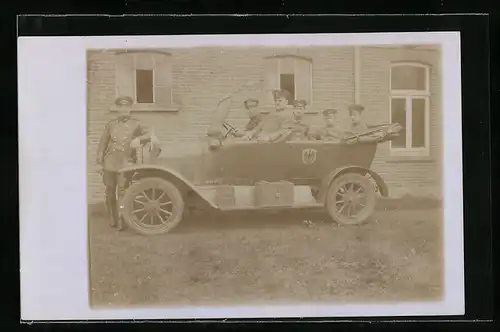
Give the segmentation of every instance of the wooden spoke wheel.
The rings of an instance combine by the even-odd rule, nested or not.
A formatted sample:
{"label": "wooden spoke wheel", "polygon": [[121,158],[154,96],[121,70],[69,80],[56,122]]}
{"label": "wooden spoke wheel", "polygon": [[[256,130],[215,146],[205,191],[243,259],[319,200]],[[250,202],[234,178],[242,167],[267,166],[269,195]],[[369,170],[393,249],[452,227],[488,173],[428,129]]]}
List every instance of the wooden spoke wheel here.
{"label": "wooden spoke wheel", "polygon": [[182,219],[184,207],[184,201],[180,191],[174,184],[161,178],[145,178],[137,181],[125,190],[121,203],[123,208],[122,213],[123,219],[128,226],[138,233],[144,235],[154,235],[167,233],[175,227]]}
{"label": "wooden spoke wheel", "polygon": [[331,217],[336,221],[341,224],[351,225],[363,223],[374,212],[376,201],[376,193],[370,180],[360,174],[354,173],[347,173],[340,176],[333,181],[328,190],[326,206]]}

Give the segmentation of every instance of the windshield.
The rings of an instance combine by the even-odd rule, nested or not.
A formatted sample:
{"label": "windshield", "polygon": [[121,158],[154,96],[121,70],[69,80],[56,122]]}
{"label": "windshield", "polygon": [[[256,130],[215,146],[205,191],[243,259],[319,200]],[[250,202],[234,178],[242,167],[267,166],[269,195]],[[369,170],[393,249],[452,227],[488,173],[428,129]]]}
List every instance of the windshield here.
{"label": "windshield", "polygon": [[248,81],[244,84],[240,86],[229,94],[219,99],[215,108],[210,128],[209,127],[208,134],[210,136],[215,136],[221,133],[224,129],[224,124],[231,108],[232,97],[237,94],[243,91],[247,93],[254,91],[260,93],[261,93],[263,85],[264,80],[262,79],[257,81]]}

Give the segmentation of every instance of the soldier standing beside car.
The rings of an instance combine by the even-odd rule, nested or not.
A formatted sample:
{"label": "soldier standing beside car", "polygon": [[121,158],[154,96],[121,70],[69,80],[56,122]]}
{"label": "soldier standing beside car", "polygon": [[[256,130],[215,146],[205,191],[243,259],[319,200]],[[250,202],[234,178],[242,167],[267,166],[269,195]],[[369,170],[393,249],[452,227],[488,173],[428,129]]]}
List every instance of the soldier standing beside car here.
{"label": "soldier standing beside car", "polygon": [[151,142],[151,136],[145,127],[141,125],[137,119],[131,118],[130,113],[133,100],[129,97],[118,97],[115,102],[116,108],[119,113],[117,118],[109,122],[106,126],[99,143],[96,162],[102,167],[102,172],[103,182],[105,186],[105,201],[107,209],[111,219],[111,227],[118,226],[117,199],[118,171],[129,163],[134,156],[135,149],[147,142]]}

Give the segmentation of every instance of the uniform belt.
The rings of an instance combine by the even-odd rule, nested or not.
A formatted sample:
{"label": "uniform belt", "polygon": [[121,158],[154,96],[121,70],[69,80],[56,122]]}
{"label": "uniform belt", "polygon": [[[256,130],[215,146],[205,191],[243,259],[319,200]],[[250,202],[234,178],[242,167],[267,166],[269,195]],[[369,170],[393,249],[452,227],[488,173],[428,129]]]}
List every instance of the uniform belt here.
{"label": "uniform belt", "polygon": [[125,147],[113,147],[109,149],[108,153],[113,152],[118,152],[116,151],[123,152],[125,151]]}

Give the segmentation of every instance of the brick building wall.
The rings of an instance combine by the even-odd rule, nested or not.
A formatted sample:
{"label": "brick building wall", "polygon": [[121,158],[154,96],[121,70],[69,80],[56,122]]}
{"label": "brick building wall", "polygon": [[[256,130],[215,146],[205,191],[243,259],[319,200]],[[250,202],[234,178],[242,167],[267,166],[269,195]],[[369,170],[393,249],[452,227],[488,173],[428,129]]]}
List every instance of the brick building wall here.
{"label": "brick building wall", "polygon": [[[292,54],[312,58],[312,97],[314,109],[319,110],[332,107],[341,110],[340,117],[345,119],[347,115],[347,105],[354,103],[354,47],[317,47],[278,49],[259,47],[246,48],[208,47],[206,48],[165,50],[171,54],[170,60],[172,65],[172,96],[173,104],[181,109],[177,112],[137,112],[133,114],[145,124],[153,127],[161,142],[165,144],[192,141],[203,135],[210,124],[217,101],[250,80],[258,81],[266,76],[266,69],[263,58],[279,54]],[[116,116],[108,110],[116,97],[115,54],[111,52],[98,50],[89,50],[87,55],[88,65],[87,93],[88,121],[87,127],[88,135],[88,198],[91,203],[103,200],[104,189],[97,167],[94,163],[99,138],[107,122]],[[361,51],[361,89],[361,102],[370,109],[369,121],[375,118],[379,122],[388,122],[388,113],[387,80],[387,56],[397,59],[402,58],[418,58],[423,57],[434,64],[436,55],[429,56],[422,52],[379,50],[366,48]],[[380,172],[392,187],[397,184],[411,182],[436,184],[436,162],[399,164],[388,162],[388,149],[385,145],[380,146],[374,165],[374,170]],[[238,126],[243,126],[247,120],[243,107],[243,101],[248,98],[265,99],[261,90],[244,91],[233,96],[229,117],[229,121]],[[433,96],[433,138],[439,137],[439,113]],[[318,115],[307,115],[313,122],[320,123],[322,118]],[[433,76],[433,87],[438,87],[437,78]],[[431,139],[435,147],[439,148],[437,140]]]}

